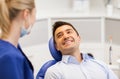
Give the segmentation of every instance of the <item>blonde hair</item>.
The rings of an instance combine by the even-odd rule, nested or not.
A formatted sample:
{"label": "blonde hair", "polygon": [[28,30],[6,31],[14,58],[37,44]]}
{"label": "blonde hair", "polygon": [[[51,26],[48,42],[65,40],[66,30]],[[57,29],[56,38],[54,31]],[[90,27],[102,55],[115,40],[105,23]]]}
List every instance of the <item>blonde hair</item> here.
{"label": "blonde hair", "polygon": [[34,7],[35,9],[35,5],[34,0],[0,0],[0,38],[4,38],[8,36],[7,35],[9,34],[10,25],[12,20],[16,17],[18,17],[16,16],[20,13],[19,12],[25,9],[29,9],[31,11]]}

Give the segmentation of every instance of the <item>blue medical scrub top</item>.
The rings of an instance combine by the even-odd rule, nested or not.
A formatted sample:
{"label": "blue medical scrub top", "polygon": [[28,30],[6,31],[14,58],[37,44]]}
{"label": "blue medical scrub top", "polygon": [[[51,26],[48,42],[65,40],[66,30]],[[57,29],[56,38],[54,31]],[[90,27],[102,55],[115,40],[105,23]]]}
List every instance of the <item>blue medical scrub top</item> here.
{"label": "blue medical scrub top", "polygon": [[0,40],[0,79],[34,79],[33,72],[33,67],[31,63],[25,55],[21,49],[19,45],[18,44],[18,48],[17,48],[10,43],[2,40]]}

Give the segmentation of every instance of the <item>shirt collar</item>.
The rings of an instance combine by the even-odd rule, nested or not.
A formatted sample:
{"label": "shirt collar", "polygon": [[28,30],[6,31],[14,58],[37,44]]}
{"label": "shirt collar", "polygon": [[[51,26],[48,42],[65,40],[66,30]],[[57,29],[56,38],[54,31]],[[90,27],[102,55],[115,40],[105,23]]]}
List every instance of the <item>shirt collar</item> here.
{"label": "shirt collar", "polygon": [[[63,55],[62,58],[62,62],[66,63],[79,64],[80,64],[74,56],[68,55]],[[82,62],[84,62],[88,59],[90,58],[86,57],[89,55],[81,53],[82,58],[83,58]]]}

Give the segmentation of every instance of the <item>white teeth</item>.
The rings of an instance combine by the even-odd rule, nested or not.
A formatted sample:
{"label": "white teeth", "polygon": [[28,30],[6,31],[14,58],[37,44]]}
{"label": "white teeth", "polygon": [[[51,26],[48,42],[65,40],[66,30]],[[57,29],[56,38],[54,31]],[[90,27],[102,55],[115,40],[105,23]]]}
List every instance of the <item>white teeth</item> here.
{"label": "white teeth", "polygon": [[71,41],[66,41],[65,44],[71,44]]}

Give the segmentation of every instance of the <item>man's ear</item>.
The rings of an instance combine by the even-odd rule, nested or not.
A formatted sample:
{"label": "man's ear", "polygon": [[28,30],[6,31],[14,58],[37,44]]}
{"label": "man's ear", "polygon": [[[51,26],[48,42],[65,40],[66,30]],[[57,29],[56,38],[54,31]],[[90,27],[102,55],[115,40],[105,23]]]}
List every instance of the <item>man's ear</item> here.
{"label": "man's ear", "polygon": [[78,36],[79,44],[81,40],[81,38],[82,37]]}
{"label": "man's ear", "polygon": [[56,42],[55,44],[55,49],[56,47],[57,51],[59,51],[59,47],[58,49]]}

